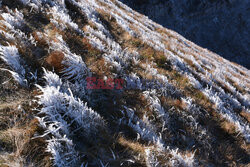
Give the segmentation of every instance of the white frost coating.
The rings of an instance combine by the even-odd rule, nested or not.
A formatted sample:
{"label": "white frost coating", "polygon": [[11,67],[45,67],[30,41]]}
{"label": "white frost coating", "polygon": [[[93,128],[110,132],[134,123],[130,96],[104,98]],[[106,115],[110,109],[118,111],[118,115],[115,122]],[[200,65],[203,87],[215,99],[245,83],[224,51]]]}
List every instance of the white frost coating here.
{"label": "white frost coating", "polygon": [[[69,89],[69,94],[59,91],[67,91],[65,90],[61,90],[59,86],[58,87],[58,82],[60,85],[60,81],[58,81],[58,76],[56,76],[56,74],[51,75],[53,74],[50,72],[46,72],[45,75],[46,82],[50,84],[50,86],[46,86],[45,88],[38,87],[42,90],[43,94],[43,95],[39,96],[40,99],[39,103],[43,104],[43,105],[48,107],[43,109],[42,108],[42,112],[48,113],[52,113],[52,115],[50,116],[60,113],[69,118],[73,120],[72,124],[74,121],[77,122],[78,126],[84,129],[89,135],[91,132],[97,131],[97,126],[104,126],[104,123],[101,117],[94,111],[90,108],[88,108],[86,103],[84,103],[79,99],[75,99],[73,95]],[[51,76],[55,76],[55,79],[51,79]],[[51,83],[51,81],[55,81],[55,83]],[[57,85],[57,88],[53,86]]]}
{"label": "white frost coating", "polygon": [[55,165],[59,167],[67,167],[76,164],[79,159],[78,154],[75,152],[73,144],[71,140],[70,140],[65,136],[63,136],[63,137],[59,139],[53,138],[49,140],[47,140],[48,143],[46,151],[52,154],[52,160],[53,160]]}
{"label": "white frost coating", "polygon": [[[54,136],[46,142],[48,142],[47,149],[52,155],[52,159],[54,160],[54,164],[58,166],[62,165],[63,166],[74,165],[76,162],[78,158],[77,159],[77,154],[73,148],[72,142],[68,139],[68,138],[70,134],[69,125],[63,118],[61,110],[63,110],[63,104],[60,102],[64,101],[64,97],[62,95],[59,91],[60,87],[56,88],[52,86],[47,86],[44,88],[40,87],[44,95],[40,95],[38,103],[43,106],[40,113],[42,114],[42,113],[46,114],[46,116],[38,119],[40,123],[45,130],[45,134],[43,136],[50,134]],[[65,155],[68,158],[64,159]],[[48,77],[50,76],[46,77],[44,78],[50,78]]]}
{"label": "white frost coating", "polygon": [[[203,76],[192,70],[190,70],[194,73],[198,75],[202,78],[202,81],[206,83],[207,87],[203,88],[198,81],[199,80],[194,79],[191,73],[187,72],[186,74],[190,80],[194,87],[195,87],[201,90],[208,99],[216,106],[218,113],[222,115],[223,118],[227,119],[227,120],[235,125],[238,131],[242,133],[242,134],[249,143],[250,140],[250,131],[249,124],[246,122],[238,115],[234,112],[234,108],[240,108],[243,104],[243,106],[247,104],[246,102],[242,104],[238,102],[238,100],[231,95],[230,94],[226,94],[222,88],[213,83],[214,78],[212,77],[208,82],[207,77]],[[242,96],[238,96],[243,100],[245,100]]]}
{"label": "white frost coating", "polygon": [[[171,149],[168,147],[164,150],[160,150],[156,148],[152,147],[145,149],[145,155],[146,165],[147,167],[166,166],[172,166],[172,167],[176,166],[191,167],[195,166],[195,162],[194,153],[189,153],[189,155],[185,154],[184,155],[179,152],[178,153],[178,149]],[[169,157],[169,161],[159,161],[158,157],[165,157],[167,160]]]}
{"label": "white frost coating", "polygon": [[78,29],[78,25],[71,20],[70,16],[66,13],[64,9],[57,7],[59,6],[55,6],[51,8],[50,13],[51,15],[52,13],[53,18],[50,19],[51,22],[60,27],[63,29],[67,28],[68,26],[66,25],[68,25],[76,30]]}
{"label": "white frost coating", "polygon": [[163,119],[164,123],[167,123],[169,118],[169,115],[168,114],[163,107],[162,107],[159,99],[156,95],[156,91],[154,90],[152,91],[144,91],[143,93],[146,99],[148,99],[150,106],[150,107],[153,111],[157,113],[158,117]]}
{"label": "white frost coating", "polygon": [[219,113],[226,119],[235,125],[238,131],[242,133],[248,143],[250,140],[250,129],[248,123],[248,122],[243,121],[237,114],[232,111],[232,109],[226,107],[227,104],[221,99],[219,94],[215,92],[210,88],[206,88],[203,92],[216,106],[218,110]]}
{"label": "white frost coating", "polygon": [[86,66],[81,57],[71,52],[69,48],[63,39],[61,35],[57,35],[57,42],[52,41],[51,43],[50,41],[50,49],[53,50],[59,50],[64,53],[63,62],[62,60],[62,65],[64,65],[64,68],[62,72],[64,78],[67,79],[82,80],[84,80],[86,76],[90,76],[91,74],[89,70]]}
{"label": "white frost coating", "polygon": [[89,72],[88,68],[87,68],[85,63],[83,62],[81,57],[74,54],[70,54],[69,56],[67,53],[67,56],[66,54],[62,63],[65,67],[63,71],[62,72],[65,79],[70,79],[74,78],[74,80],[81,80],[88,76],[90,72]]}
{"label": "white frost coating", "polygon": [[[130,59],[136,63],[137,59],[137,54],[133,54],[129,56],[126,52],[122,50],[120,46],[115,42],[104,34],[101,30],[95,30],[88,26],[87,30],[91,35],[95,35],[92,38],[93,41],[98,41],[94,37],[98,38],[103,41],[106,42],[107,50],[101,49],[107,52],[104,56],[105,59],[112,64],[119,72],[124,66],[125,68],[127,63]],[[129,118],[129,122],[126,122],[125,119],[119,119],[120,123],[126,124],[135,130],[139,136],[139,138],[149,141],[153,142],[155,145],[163,150],[165,149],[162,142],[162,139],[155,134],[154,128],[148,119],[146,115],[143,116],[143,120],[141,120],[135,115],[133,110],[125,107],[125,112],[128,118]],[[157,113],[159,117],[163,118],[164,126],[168,119],[168,115],[161,106],[157,97],[158,96],[154,96],[154,97],[150,98],[152,103],[151,107]],[[159,74],[156,69],[152,68],[149,64],[149,66],[145,66],[146,70],[146,73],[150,73],[153,77],[154,76],[162,82],[162,91],[165,91],[168,86],[169,86],[167,78],[164,76]],[[142,84],[139,79],[137,75],[132,73],[130,76],[125,77],[127,81],[133,85],[129,85],[133,88],[142,89]],[[102,43],[98,42],[95,42],[95,45],[99,45],[97,43],[101,46],[98,48],[104,48]],[[123,61],[126,60],[127,58],[127,61]]]}
{"label": "white frost coating", "polygon": [[[83,135],[89,138],[95,136],[98,132],[100,128],[104,128],[105,124],[102,118],[94,111],[90,108],[88,108],[86,103],[83,103],[80,99],[76,99],[69,88],[68,94],[63,91],[67,91],[60,87],[62,82],[58,76],[54,73],[45,71],[45,77],[47,85],[44,87],[38,86],[43,94],[38,96],[38,103],[44,107],[40,110],[40,114],[44,113],[46,116],[39,119],[40,123],[46,130],[44,135],[50,134],[54,135],[52,139],[48,140],[47,150],[52,153],[55,165],[70,166],[76,164],[79,158],[76,152],[72,143],[69,139],[76,131],[83,130]],[[71,129],[71,125],[76,126],[76,129]],[[69,158],[64,159],[65,156]]]}
{"label": "white frost coating", "polygon": [[194,153],[191,154],[190,152],[191,155],[187,156],[188,155],[181,155],[178,151],[178,149],[175,150],[171,150],[170,152],[173,156],[170,160],[171,166],[180,166],[189,167],[193,167],[195,162],[194,155]]}
{"label": "white frost coating", "polygon": [[126,80],[127,86],[129,88],[142,90],[143,88],[143,83],[142,85],[140,78],[135,74],[137,73],[133,73],[131,74],[128,76],[127,76],[125,80]]}
{"label": "white frost coating", "polygon": [[50,71],[47,71],[47,70],[43,68],[44,74],[44,79],[46,80],[46,84],[49,86],[52,86],[56,88],[61,86],[62,84],[62,82],[58,75]]}
{"label": "white frost coating", "polygon": [[25,77],[26,72],[24,68],[21,64],[21,59],[19,54],[18,53],[18,49],[14,46],[4,46],[0,45],[0,58],[3,60],[10,66],[11,70],[8,70],[12,75],[15,80],[20,84],[24,86],[27,86],[27,81]]}
{"label": "white frost coating", "polygon": [[[157,91],[145,90],[144,95],[149,102],[151,110],[160,118],[164,128],[169,116],[160,103],[159,96],[171,95],[175,93],[174,87],[168,81],[168,77],[158,73],[157,68],[153,68],[156,64],[149,62],[142,64],[138,59],[138,54],[124,48],[118,43],[121,41],[115,41],[100,17],[98,11],[102,10],[110,15],[110,18],[114,18],[119,26],[133,36],[141,39],[143,43],[148,45],[159,51],[163,51],[167,59],[169,59],[175,70],[189,79],[192,85],[204,93],[217,108],[218,113],[231,122],[233,122],[241,133],[249,140],[249,128],[248,123],[233,110],[238,109],[245,109],[249,114],[249,107],[250,103],[248,93],[244,93],[237,91],[236,87],[226,79],[230,78],[247,92],[250,89],[245,86],[250,80],[238,71],[249,71],[245,69],[234,65],[225,66],[224,64],[231,64],[225,60],[221,60],[215,55],[203,49],[201,49],[174,32],[165,29],[167,33],[158,33],[156,28],[163,28],[119,2],[113,3],[112,1],[102,0],[97,1],[93,0],[77,1],[73,0],[69,2],[72,3],[85,13],[89,21],[93,27],[87,25],[84,29],[91,45],[101,51],[106,61],[115,69],[114,75],[118,75],[126,78],[127,82],[134,83],[132,87],[140,90],[144,90],[142,81],[138,75],[129,71],[127,75],[126,68],[137,64],[141,65],[145,73],[150,75],[159,82],[159,89]],[[42,112],[46,113],[47,117],[39,118],[41,125],[46,129],[45,134],[51,134],[54,138],[49,139],[48,151],[52,153],[55,163],[59,166],[71,166],[70,162],[63,161],[65,157],[73,160],[77,160],[78,156],[74,149],[74,145],[70,139],[72,131],[70,127],[71,124],[77,125],[78,128],[73,130],[83,129],[89,135],[96,132],[91,128],[98,129],[99,125],[103,126],[102,118],[91,109],[84,103],[75,97],[86,98],[87,91],[84,89],[86,77],[92,75],[80,56],[72,53],[67,45],[63,40],[61,35],[56,34],[57,42],[47,40],[51,51],[58,50],[62,51],[64,55],[64,59],[62,63],[65,67],[62,73],[62,78],[73,82],[62,82],[60,78],[54,73],[45,71],[46,87],[41,89],[44,93],[44,97],[40,96],[40,104],[44,105]],[[172,155],[171,166],[191,166],[195,164],[194,159],[194,153],[188,156],[181,153],[175,148],[172,150],[164,147],[163,140],[154,125],[145,113],[141,119],[135,115],[135,111],[128,107],[124,107],[124,117],[118,121],[132,127],[140,138],[152,142],[159,152],[168,152]],[[180,119],[187,120],[184,125],[188,125],[192,131],[192,135],[202,142],[204,136],[211,136],[199,123],[196,115],[202,114],[198,107],[196,107],[188,97],[181,97],[182,101],[185,105],[185,111],[175,111],[182,116]],[[47,1],[31,0],[34,4],[41,5],[41,2],[51,4],[50,13],[52,16],[51,22],[62,30],[69,27],[79,32],[79,27],[71,19],[66,8],[63,0],[51,1]],[[23,15],[17,11],[10,14],[4,13],[1,28],[7,27],[7,33],[1,30],[0,31],[6,37],[13,40],[19,36],[26,39],[25,34],[15,29],[22,25]],[[152,149],[145,150],[148,166],[157,166],[159,163]],[[4,61],[17,67],[18,58],[9,59],[3,59],[3,53],[1,57]],[[9,72],[21,83],[23,80],[20,74],[14,70]],[[228,93],[218,84],[219,82],[225,84],[229,89],[231,93]],[[26,5],[29,1],[22,0]],[[193,62],[192,66],[187,62]],[[207,85],[212,89],[206,89]],[[99,2],[106,4],[102,6]],[[200,132],[199,136],[194,134]],[[30,42],[34,41],[31,37]],[[171,43],[168,47],[168,42]],[[93,119],[95,123],[91,122]]]}
{"label": "white frost coating", "polygon": [[12,27],[20,27],[22,25],[23,21],[23,14],[21,13],[16,9],[14,12],[10,10],[8,11],[11,13],[2,13],[1,15],[6,22],[9,24],[7,25],[6,26],[10,27],[14,26]]}
{"label": "white frost coating", "polygon": [[[225,92],[221,87],[217,86],[216,79],[219,80],[224,77],[219,73],[224,70],[222,70],[217,68],[218,74],[216,74],[216,70],[213,74],[217,77],[211,76],[213,75],[206,71],[205,70],[205,74],[199,73],[193,69],[191,68],[185,63],[183,61],[179,56],[172,60],[174,60],[174,65],[176,65],[176,69],[181,72],[185,74],[190,81],[193,86],[198,89],[202,91],[209,99],[212,102],[221,105],[216,105],[219,113],[225,118],[229,121],[236,125],[237,129],[241,132],[247,141],[249,141],[249,127],[248,123],[242,120],[241,117],[234,113],[234,108],[248,107],[248,103],[246,99],[246,96],[242,96],[239,92],[236,92],[232,90],[233,94],[233,95],[225,93]],[[211,88],[211,89],[204,88],[198,80],[197,78],[193,77],[193,74],[200,77],[200,78],[205,84]],[[225,104],[229,105],[231,107],[226,109]],[[182,57],[186,57],[187,58],[184,54],[179,53]],[[189,59],[195,62],[194,58]],[[238,99],[242,101],[242,103],[239,102]],[[222,66],[225,71],[226,69]]]}
{"label": "white frost coating", "polygon": [[[108,5],[108,8],[102,6],[100,7],[91,1],[92,5],[96,8],[100,8],[106,11],[112,15],[118,20],[118,24],[130,33],[130,31],[134,31],[132,29],[124,27],[124,24],[120,23],[126,23],[126,25],[133,25],[137,29],[139,33],[139,37],[143,39],[143,41],[153,47],[157,50],[161,50],[165,52],[169,49],[161,42],[166,40],[163,38],[170,39],[166,34],[162,34],[158,33],[154,30],[154,27],[162,28],[162,27],[154,23],[145,17],[141,16],[140,18],[136,12],[132,12],[130,15],[131,9],[119,2],[115,2],[122,6],[125,9],[122,9],[113,3],[109,1],[101,1],[107,5]],[[173,36],[177,36],[180,40],[179,41],[175,40],[176,45],[182,46],[187,45],[184,47],[187,51],[194,53],[195,59],[192,54],[185,57],[190,57],[190,59],[198,69],[202,72],[205,70],[198,64],[202,64],[209,69],[211,69],[211,63],[207,64],[203,64],[202,62],[212,62],[216,69],[222,69],[222,74],[226,76],[230,73],[237,75],[237,70],[247,71],[247,69],[232,64],[228,66],[223,65],[229,63],[227,60],[221,59],[218,62],[218,57],[214,54],[210,54],[206,49],[202,49],[173,31],[167,30],[165,31]],[[185,72],[186,68],[183,63],[183,60],[179,59],[178,64],[174,64],[178,67],[179,65],[179,70]],[[177,55],[173,55],[175,59],[183,55],[177,49]],[[199,50],[198,49],[202,51],[203,55],[208,55],[206,56],[201,56],[195,53]],[[245,77],[239,84],[242,86],[241,82],[245,83],[250,81]],[[243,104],[247,104],[245,99],[240,95],[237,96],[244,101]],[[148,27],[140,23],[145,23],[147,22],[151,24]],[[201,86],[196,84],[197,87]],[[111,12],[108,10],[111,9]],[[239,75],[243,76],[240,73]]]}
{"label": "white frost coating", "polygon": [[122,111],[122,113],[126,112],[125,113],[128,119],[128,121],[127,121],[124,119],[119,119],[120,123],[126,124],[135,130],[139,135],[139,137],[145,140],[150,142],[157,143],[159,141],[161,141],[160,137],[157,136],[153,129],[152,125],[148,124],[148,125],[146,124],[135,115],[135,111],[130,108],[127,108],[125,105],[124,107],[124,111]]}
{"label": "white frost coating", "polygon": [[74,83],[72,83],[68,82],[66,87],[69,87],[71,90],[75,95],[76,96],[80,98],[84,98],[88,100],[91,90],[86,90],[86,83],[87,85],[86,77],[90,77],[93,75],[92,74],[83,61],[81,57],[71,52],[69,48],[65,42],[62,38],[62,36],[58,35],[57,38],[58,42],[51,42],[51,46],[50,46],[52,50],[59,50],[63,52],[64,53],[64,57],[62,63],[64,67],[62,71],[61,71],[63,79],[68,80],[74,81]]}
{"label": "white frost coating", "polygon": [[159,164],[158,160],[155,155],[152,151],[151,148],[147,148],[146,150],[145,148],[145,154],[146,166],[149,167],[155,166],[159,166]]}

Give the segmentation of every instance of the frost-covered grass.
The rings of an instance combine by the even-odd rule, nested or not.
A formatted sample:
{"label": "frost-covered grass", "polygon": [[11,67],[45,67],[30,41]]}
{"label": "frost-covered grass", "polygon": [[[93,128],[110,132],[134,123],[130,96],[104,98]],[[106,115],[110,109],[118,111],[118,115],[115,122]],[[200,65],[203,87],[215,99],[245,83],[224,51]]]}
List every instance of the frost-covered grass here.
{"label": "frost-covered grass", "polygon": [[55,7],[52,7],[50,12],[48,13],[52,15],[52,17],[50,21],[58,27],[62,28],[63,29],[68,28],[68,27],[72,28],[76,30],[78,30],[78,25],[71,20],[70,16],[66,13],[65,9],[63,9],[57,6],[53,6]]}
{"label": "frost-covered grass", "polygon": [[73,148],[75,147],[70,139],[76,132],[78,134],[80,130],[82,135],[89,139],[97,135],[100,129],[102,129],[105,127],[105,123],[101,117],[94,111],[79,99],[76,99],[73,95],[70,89],[62,88],[62,82],[58,76],[54,73],[45,71],[45,75],[46,85],[45,87],[38,86],[43,94],[38,96],[38,102],[42,107],[39,115],[45,114],[46,115],[38,118],[38,119],[45,130],[45,134],[42,136],[52,135],[51,139],[47,140],[48,144],[47,149],[53,156],[54,163],[58,166],[68,166],[77,165],[79,157],[77,151]]}
{"label": "frost-covered grass", "polygon": [[[223,161],[230,161],[224,153],[216,152],[212,149],[219,148],[220,142],[226,142],[228,139],[222,139],[210,129],[214,126],[205,123],[209,118],[220,126],[220,121],[217,117],[225,118],[230,123],[246,138],[242,139],[234,136],[230,136],[229,142],[237,141],[237,149],[234,143],[232,145],[232,150],[237,150],[238,146],[244,148],[243,142],[249,142],[249,122],[241,116],[240,112],[245,111],[249,114],[249,77],[248,70],[233,64],[206,50],[199,47],[172,31],[166,29],[117,1],[94,0],[80,1],[70,0],[66,1],[38,1],[23,1],[24,6],[33,6],[32,10],[41,12],[49,21],[48,25],[44,25],[44,30],[39,30],[27,33],[22,29],[28,20],[22,15],[22,9],[3,13],[0,23],[1,34],[12,44],[8,46],[1,43],[0,50],[0,57],[9,66],[8,70],[21,85],[27,85],[29,80],[26,76],[29,71],[22,57],[25,53],[19,54],[17,47],[20,43],[33,51],[44,49],[46,53],[38,62],[39,66],[54,69],[57,73],[45,70],[34,73],[35,77],[44,76],[43,80],[39,80],[37,101],[40,106],[37,118],[44,130],[43,134],[34,138],[44,138],[47,142],[46,148],[56,166],[92,166],[118,166],[127,163],[133,163],[140,166],[206,166],[209,160],[212,166],[217,163],[219,154]],[[130,89],[114,90],[86,90],[86,77],[92,76],[103,78],[112,77],[123,78]],[[124,140],[131,140],[130,145],[138,148],[132,148],[128,146],[121,147],[116,139],[123,135]],[[80,15],[86,17],[86,23],[80,23],[74,9],[68,8],[72,5]],[[61,59],[49,64],[46,56]],[[76,38],[77,44],[66,39]],[[91,52],[92,48],[98,50],[98,54]],[[216,130],[225,133],[222,126]],[[238,156],[232,155],[236,163]],[[135,97],[128,96],[131,91]],[[221,167],[226,164],[218,163]]]}
{"label": "frost-covered grass", "polygon": [[22,63],[22,61],[18,52],[18,49],[14,46],[2,46],[1,44],[0,49],[0,57],[5,63],[9,65],[10,69],[11,70],[4,69],[10,72],[15,80],[20,84],[23,86],[27,86],[26,72],[24,66],[20,63]]}

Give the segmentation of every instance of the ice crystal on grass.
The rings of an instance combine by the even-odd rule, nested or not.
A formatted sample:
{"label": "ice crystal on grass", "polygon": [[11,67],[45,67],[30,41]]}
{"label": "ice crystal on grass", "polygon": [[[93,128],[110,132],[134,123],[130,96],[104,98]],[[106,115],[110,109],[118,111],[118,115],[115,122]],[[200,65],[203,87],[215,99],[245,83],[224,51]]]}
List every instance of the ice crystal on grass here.
{"label": "ice crystal on grass", "polygon": [[44,74],[44,79],[46,80],[46,84],[49,86],[56,87],[56,88],[61,86],[62,84],[62,82],[58,75],[50,71],[47,71],[47,70],[43,68]]}
{"label": "ice crystal on grass", "polygon": [[[45,77],[47,80],[47,82],[52,80],[50,76],[55,76],[54,77],[55,84],[50,82],[50,85],[43,88],[39,86],[40,89],[42,90],[43,94],[39,96],[39,103],[44,106],[41,112],[49,114],[53,119],[58,117],[59,118],[66,119],[66,120],[70,119],[69,125],[65,127],[69,127],[72,123],[77,123],[78,128],[83,129],[84,129],[85,133],[87,136],[98,131],[98,127],[104,127],[105,124],[99,114],[98,114],[90,108],[88,108],[86,103],[83,103],[80,99],[76,99],[73,95],[70,89],[66,90],[61,90],[57,83],[61,83],[60,82],[55,74],[53,75],[52,74],[51,72],[47,72]],[[57,88],[53,86],[50,86],[53,85],[57,85]],[[62,91],[67,91],[67,93],[66,93]],[[47,79],[50,78],[50,80]],[[63,115],[63,117],[60,116]]]}
{"label": "ice crystal on grass", "polygon": [[52,14],[53,18],[52,17],[50,21],[59,27],[62,27],[60,28],[64,29],[68,27],[67,25],[69,25],[69,27],[71,27],[76,30],[78,29],[78,25],[76,23],[72,22],[71,18],[69,16],[65,11],[64,9],[57,7],[59,6],[55,6],[51,8],[50,14]]}
{"label": "ice crystal on grass", "polygon": [[189,156],[185,155],[181,155],[178,151],[178,149],[174,150],[171,150],[170,152],[173,156],[170,160],[171,167],[172,166],[180,166],[189,167],[193,167],[195,163],[194,155],[193,153],[190,155]]}
{"label": "ice crystal on grass", "polygon": [[40,114],[44,114],[47,115],[39,119],[40,123],[45,130],[45,134],[41,136],[44,136],[50,134],[54,137],[48,140],[47,150],[53,155],[54,163],[60,166],[70,166],[77,163],[79,158],[76,151],[74,149],[74,145],[70,139],[77,131],[78,135],[81,129],[81,135],[94,140],[101,129],[105,129],[105,123],[101,116],[93,110],[87,106],[87,104],[83,102],[79,99],[76,99],[70,89],[62,88],[63,84],[59,76],[54,73],[44,70],[46,85],[45,87],[37,86],[42,92],[43,94],[38,96],[38,102],[42,107]]}
{"label": "ice crystal on grass", "polygon": [[8,25],[5,26],[11,27],[13,26],[14,27],[21,27],[23,20],[23,14],[16,9],[15,11],[11,11],[9,8],[9,12],[11,13],[5,13],[1,14],[1,15],[7,24],[8,22]]}
{"label": "ice crystal on grass", "polygon": [[147,99],[148,99],[150,106],[150,107],[153,111],[157,113],[158,117],[163,119],[164,122],[167,122],[169,117],[167,112],[165,110],[161,105],[161,103],[157,96],[156,97],[156,92],[155,90],[150,92],[148,91],[144,91],[144,95],[146,98]]}
{"label": "ice crystal on grass", "polygon": [[55,138],[54,138],[47,140],[48,144],[47,147],[47,151],[52,154],[52,158],[56,166],[61,167],[76,166],[74,165],[78,164],[79,158],[77,153],[74,148],[74,146],[71,140],[70,140],[65,136],[59,139]]}
{"label": "ice crystal on grass", "polygon": [[24,86],[27,86],[27,81],[25,77],[26,73],[25,68],[21,64],[21,60],[20,56],[18,52],[18,49],[14,46],[4,46],[0,45],[0,57],[4,62],[10,66],[11,70],[6,70],[8,71],[12,74],[13,78],[19,83]]}
{"label": "ice crystal on grass", "polygon": [[62,63],[65,67],[63,71],[62,71],[64,79],[72,79],[78,81],[85,79],[86,77],[90,75],[90,72],[86,66],[84,62],[83,62],[81,57],[74,54],[69,54],[71,55],[66,55]]}
{"label": "ice crystal on grass", "polygon": [[[230,155],[235,163],[239,154],[244,156],[244,145],[241,139],[233,135],[226,139],[217,136],[214,132],[215,127],[218,132],[226,131],[223,126],[217,128],[220,124],[220,116],[228,122],[249,141],[249,125],[248,121],[249,107],[249,75],[247,70],[231,63],[183,38],[178,34],[155,23],[116,0],[91,0],[85,1],[65,0],[21,0],[23,5],[16,10],[11,10],[7,6],[1,11],[0,26],[1,37],[7,40],[0,44],[0,58],[9,66],[8,70],[20,84],[26,86],[32,81],[45,81],[37,86],[40,90],[38,97],[38,119],[44,132],[41,136],[35,134],[35,138],[43,137],[48,143],[47,150],[50,154],[55,166],[119,166],[118,164],[132,163],[136,166],[194,166],[198,163],[206,167],[206,162],[211,161],[211,165],[217,164],[216,151],[221,152],[221,142],[229,141],[233,143],[229,148],[238,153]],[[93,75],[102,78],[115,77],[125,79],[127,84],[127,89],[115,90],[90,90],[86,88],[87,84],[86,78]],[[34,66],[30,67],[24,62],[29,56],[33,59],[44,57],[49,66],[53,66],[58,74],[45,70],[43,74],[40,69],[44,62],[39,59]],[[45,24],[42,19],[36,17],[40,14],[51,22]],[[117,143],[116,137],[121,135],[124,140]],[[195,153],[191,152],[194,148],[200,150],[196,158]],[[34,20],[39,22],[39,28],[33,25]],[[227,161],[228,156],[223,154],[222,159]],[[216,123],[216,127],[212,126],[208,120]],[[49,58],[59,60],[49,63]],[[18,49],[25,58],[20,57]],[[107,123],[99,114],[105,116]],[[6,46],[9,42],[13,46]],[[41,51],[37,57],[37,50]],[[105,64],[105,68],[98,67]],[[110,142],[101,143],[110,139]],[[123,148],[118,145],[125,144]],[[74,38],[73,45],[70,41]],[[26,51],[31,51],[26,56]],[[42,75],[44,80],[39,80]],[[238,151],[241,147],[243,151]]]}

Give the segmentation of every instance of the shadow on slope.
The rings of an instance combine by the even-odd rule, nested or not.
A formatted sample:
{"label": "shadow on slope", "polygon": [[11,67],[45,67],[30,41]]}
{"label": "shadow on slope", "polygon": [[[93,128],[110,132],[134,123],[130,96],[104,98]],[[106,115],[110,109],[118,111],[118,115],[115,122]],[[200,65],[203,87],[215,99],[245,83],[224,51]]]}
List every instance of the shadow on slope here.
{"label": "shadow on slope", "polygon": [[137,11],[146,15],[146,16],[162,25],[179,33],[186,38],[203,47],[217,53],[227,59],[242,65],[249,69],[250,67],[250,63],[247,59],[250,54],[249,46],[250,28],[249,11],[248,7],[250,2],[246,0],[239,1],[233,0],[222,0],[224,1],[212,0],[207,1],[199,0],[192,0],[188,1],[184,0],[179,1],[147,0],[140,1],[126,0],[120,0]]}

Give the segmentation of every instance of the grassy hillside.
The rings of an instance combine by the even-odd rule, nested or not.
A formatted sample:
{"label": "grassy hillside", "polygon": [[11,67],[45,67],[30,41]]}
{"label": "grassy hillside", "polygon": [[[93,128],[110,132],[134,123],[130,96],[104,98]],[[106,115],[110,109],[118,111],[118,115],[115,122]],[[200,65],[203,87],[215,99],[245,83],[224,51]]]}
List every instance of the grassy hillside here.
{"label": "grassy hillside", "polygon": [[177,0],[142,0],[138,1],[132,0],[120,0],[135,10],[144,14],[154,21],[183,35],[184,37],[201,46],[217,53],[224,58],[237,63],[250,69],[250,63],[247,58],[250,54],[249,46],[250,36],[250,22],[249,18],[250,14],[249,10],[250,2],[249,0]]}
{"label": "grassy hillside", "polygon": [[[35,1],[3,0],[0,13],[0,79],[1,83],[0,96],[0,166],[66,166],[102,166],[144,166],[149,167],[164,166],[245,166],[249,165],[249,151],[250,131],[249,127],[250,101],[250,73],[246,68],[230,62],[210,51],[200,47],[176,33],[159,25],[117,1],[95,0]],[[88,89],[88,77],[99,79],[100,86],[102,81],[106,83],[110,79],[118,79],[124,82],[121,89]]]}

